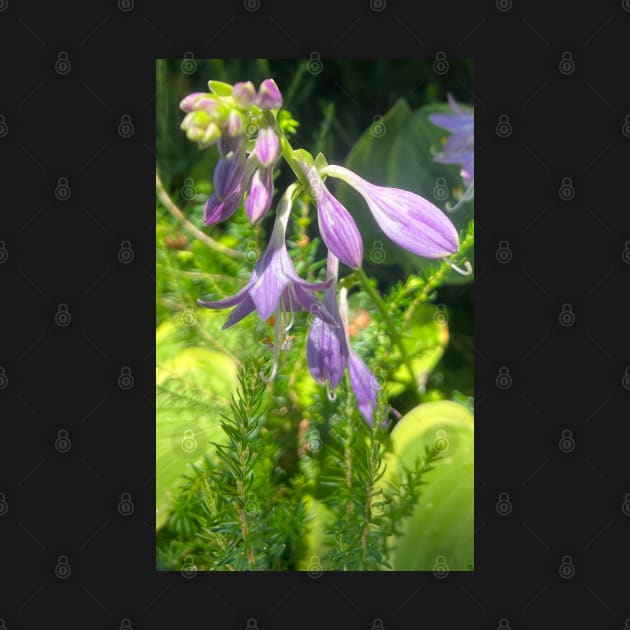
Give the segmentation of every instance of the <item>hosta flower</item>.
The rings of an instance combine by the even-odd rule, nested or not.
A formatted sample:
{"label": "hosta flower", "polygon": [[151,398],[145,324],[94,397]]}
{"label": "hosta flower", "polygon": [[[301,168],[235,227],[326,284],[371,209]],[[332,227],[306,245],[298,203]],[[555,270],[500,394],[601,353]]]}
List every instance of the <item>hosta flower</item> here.
{"label": "hosta flower", "polygon": [[273,177],[273,170],[271,166],[268,168],[259,168],[255,171],[251,181],[249,191],[245,201],[245,209],[248,217],[251,223],[255,223],[261,220],[267,213],[271,206],[274,192]]}
{"label": "hosta flower", "polygon": [[255,310],[261,319],[265,321],[274,316],[275,339],[274,344],[275,360],[271,378],[275,373],[278,354],[286,333],[292,326],[294,312],[304,309],[317,314],[322,318],[335,326],[335,320],[314,294],[318,291],[324,291],[331,283],[331,279],[318,283],[310,283],[301,279],[298,275],[286,247],[286,229],[296,185],[294,184],[288,188],[279,205],[272,234],[267,247],[258,261],[247,284],[234,296],[215,301],[197,300],[200,305],[213,309],[219,309],[236,306],[222,328],[230,327]]}
{"label": "hosta flower", "polygon": [[459,249],[458,233],[451,221],[441,210],[420,195],[401,189],[374,185],[362,178],[352,171],[342,166],[330,165],[322,169],[322,174],[341,179],[359,192],[366,202],[377,224],[390,239],[400,246],[415,254],[428,258],[440,258],[452,255]]}
{"label": "hosta flower", "polygon": [[303,169],[310,184],[312,193],[316,200],[319,230],[323,241],[329,250],[342,262],[350,267],[357,268],[361,266],[363,257],[363,245],[360,233],[352,216],[349,212],[329,191],[315,167],[307,167],[303,165]]}
{"label": "hosta flower", "polygon": [[324,305],[335,321],[335,325],[330,324],[315,316],[311,325],[307,339],[307,362],[309,370],[314,380],[320,384],[329,383],[329,398],[333,396],[332,392],[340,382],[347,364],[349,347],[337,303],[337,288],[338,260],[336,256],[329,251],[327,265],[328,275],[333,281],[326,291],[324,298]]}
{"label": "hosta flower", "polygon": [[430,115],[429,120],[435,125],[449,131],[451,135],[444,144],[442,153],[433,158],[437,162],[448,164],[459,164],[461,168],[460,175],[468,188],[456,207],[474,197],[474,115],[461,109],[452,96],[448,94],[448,101],[453,113],[442,114],[438,113]]}
{"label": "hosta flower", "polygon": [[334,280],[325,293],[324,304],[328,312],[333,315],[334,324],[314,316],[307,340],[307,361],[310,373],[316,382],[327,385],[329,398],[333,398],[335,389],[343,376],[344,370],[348,368],[351,385],[354,391],[360,413],[369,424],[373,424],[373,413],[377,405],[377,393],[380,387],[372,372],[352,348],[349,341],[347,307],[347,289],[340,290],[339,302],[337,302],[336,283],[338,272],[338,259],[328,251],[328,276]]}
{"label": "hosta flower", "polygon": [[283,101],[281,93],[277,85],[273,79],[265,79],[260,85],[255,101],[257,106],[264,110],[279,109],[282,105]]}

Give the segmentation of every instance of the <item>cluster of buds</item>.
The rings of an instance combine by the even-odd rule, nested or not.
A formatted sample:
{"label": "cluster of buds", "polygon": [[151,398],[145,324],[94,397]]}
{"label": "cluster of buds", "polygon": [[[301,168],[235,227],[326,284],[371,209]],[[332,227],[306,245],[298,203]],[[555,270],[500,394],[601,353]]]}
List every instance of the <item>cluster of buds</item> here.
{"label": "cluster of buds", "polygon": [[[347,368],[361,415],[372,424],[379,385],[370,370],[350,346],[346,290],[337,291],[339,262],[358,270],[363,264],[363,242],[354,218],[326,187],[326,177],[339,179],[359,192],[383,233],[401,247],[422,257],[445,260],[459,250],[459,237],[454,225],[440,209],[421,196],[405,190],[372,184],[345,167],[328,164],[322,154],[314,158],[304,149],[292,150],[277,122],[278,109],[282,106],[282,95],[272,78],[262,82],[257,93],[250,82],[232,85],[209,81],[210,93],[194,93],[183,99],[179,107],[187,113],[182,125],[189,138],[204,148],[217,143],[220,155],[214,174],[214,193],[206,203],[204,217],[206,225],[226,220],[239,208],[245,196],[245,210],[251,222],[259,221],[271,208],[273,197],[273,168],[282,154],[298,178],[281,196],[268,245],[258,260],[246,285],[235,295],[214,301],[198,300],[200,305],[213,309],[235,307],[223,327],[232,326],[254,311],[265,321],[274,321],[274,363],[268,379],[274,378],[280,350],[287,347],[285,341],[294,321],[294,312],[307,310],[313,315],[307,342],[307,359],[310,373],[318,383],[326,384],[331,399]],[[310,283],[299,277],[286,246],[286,230],[294,201],[301,194],[308,194],[316,203],[319,231],[328,251],[328,273],[325,281]],[[322,301],[317,294],[322,291],[326,293]]]}
{"label": "cluster of buds", "polygon": [[280,149],[279,138],[271,125],[282,103],[282,95],[273,79],[267,79],[261,83],[257,92],[252,82],[242,82],[231,85],[216,81],[208,81],[210,93],[195,92],[185,97],[179,107],[187,114],[180,125],[190,140],[196,142],[201,149],[217,144],[221,156],[214,173],[214,193],[205,206],[204,221],[207,226],[229,218],[240,206],[246,191],[248,192],[245,208],[250,221],[256,222],[263,218],[271,206],[274,191],[273,184],[273,168],[279,156]]}

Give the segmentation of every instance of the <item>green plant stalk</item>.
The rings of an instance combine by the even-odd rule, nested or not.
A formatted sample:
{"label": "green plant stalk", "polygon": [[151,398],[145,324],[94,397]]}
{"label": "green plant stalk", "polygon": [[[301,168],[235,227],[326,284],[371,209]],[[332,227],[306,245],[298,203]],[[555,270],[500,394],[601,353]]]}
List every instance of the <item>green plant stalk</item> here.
{"label": "green plant stalk", "polygon": [[372,299],[383,318],[387,326],[391,338],[400,351],[402,359],[409,373],[411,379],[411,383],[416,385],[414,391],[417,398],[419,393],[416,379],[409,356],[404,345],[395,323],[392,318],[387,306],[377,290],[371,285],[367,276],[362,268],[355,269],[355,273],[360,282],[361,286]]}

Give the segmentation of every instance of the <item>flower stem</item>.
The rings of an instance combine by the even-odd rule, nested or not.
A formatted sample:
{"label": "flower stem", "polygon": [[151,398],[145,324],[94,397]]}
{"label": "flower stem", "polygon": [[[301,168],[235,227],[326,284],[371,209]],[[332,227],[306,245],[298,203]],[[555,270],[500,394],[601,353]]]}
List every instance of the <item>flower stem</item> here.
{"label": "flower stem", "polygon": [[412,368],[410,358],[403,343],[397,327],[391,316],[386,303],[384,302],[377,289],[373,287],[363,269],[359,268],[354,271],[362,287],[374,302],[387,326],[391,338],[393,342],[400,350],[402,360],[408,370],[411,382],[415,387],[414,391],[417,397],[419,393],[416,377]]}
{"label": "flower stem", "polygon": [[294,150],[284,133],[271,113],[265,112],[267,122],[274,130],[279,139],[281,148],[282,156],[289,166],[301,184],[304,191],[309,191],[311,187],[309,182],[298,161],[294,155]]}

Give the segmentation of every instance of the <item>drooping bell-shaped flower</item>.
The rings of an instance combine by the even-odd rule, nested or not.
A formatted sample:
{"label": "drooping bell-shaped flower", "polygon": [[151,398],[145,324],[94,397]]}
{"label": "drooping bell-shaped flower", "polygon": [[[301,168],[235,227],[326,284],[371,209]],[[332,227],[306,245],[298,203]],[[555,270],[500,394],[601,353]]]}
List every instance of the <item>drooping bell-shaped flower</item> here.
{"label": "drooping bell-shaped flower", "polygon": [[335,389],[340,382],[347,364],[348,356],[348,346],[337,302],[337,291],[338,259],[329,249],[327,264],[328,277],[334,280],[324,294],[324,305],[336,321],[334,326],[318,317],[314,316],[307,338],[307,363],[311,375],[318,384],[329,384],[328,394],[329,398],[333,398]]}
{"label": "drooping bell-shaped flower", "polygon": [[328,277],[335,280],[325,292],[324,305],[335,321],[334,325],[318,317],[314,317],[307,339],[307,364],[312,377],[318,383],[327,385],[329,398],[334,400],[334,390],[338,385],[347,366],[349,372],[350,382],[356,397],[359,410],[368,424],[373,424],[373,413],[377,405],[377,395],[380,385],[368,367],[352,348],[349,340],[347,306],[347,289],[342,289],[337,297],[338,258],[329,251],[328,256]]}
{"label": "drooping bell-shaped flower", "polygon": [[363,243],[356,223],[349,211],[332,195],[326,186],[316,168],[303,165],[303,169],[311,187],[311,193],[316,199],[319,231],[326,246],[341,262],[353,268],[358,268],[362,265],[363,253]]}
{"label": "drooping bell-shaped flower", "polygon": [[204,208],[204,224],[212,225],[228,219],[239,208],[248,185],[257,165],[253,155],[246,156],[245,147],[245,142],[242,136],[233,138],[223,136],[218,144],[221,157],[217,164],[213,175],[214,193],[207,201]]}
{"label": "drooping bell-shaped flower", "polygon": [[342,180],[354,188],[364,199],[378,225],[393,242],[417,255],[427,258],[441,258],[449,256],[457,252],[459,248],[459,242],[457,230],[445,213],[420,195],[401,189],[374,185],[343,166],[330,165],[322,168],[322,173]]}
{"label": "drooping bell-shaped flower", "polygon": [[275,331],[274,348],[276,361],[270,378],[274,376],[277,359],[285,335],[293,324],[293,313],[303,309],[310,311],[333,325],[337,324],[333,317],[317,298],[315,293],[327,289],[331,283],[331,279],[318,283],[310,283],[299,278],[286,247],[286,229],[293,198],[297,185],[293,184],[287,190],[282,198],[277,211],[273,231],[267,247],[258,261],[247,284],[234,296],[215,301],[197,300],[200,305],[213,309],[219,309],[236,306],[222,328],[230,327],[255,310],[261,319],[267,321],[273,314]]}

